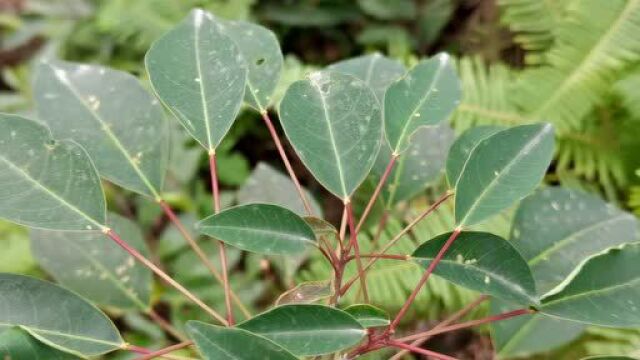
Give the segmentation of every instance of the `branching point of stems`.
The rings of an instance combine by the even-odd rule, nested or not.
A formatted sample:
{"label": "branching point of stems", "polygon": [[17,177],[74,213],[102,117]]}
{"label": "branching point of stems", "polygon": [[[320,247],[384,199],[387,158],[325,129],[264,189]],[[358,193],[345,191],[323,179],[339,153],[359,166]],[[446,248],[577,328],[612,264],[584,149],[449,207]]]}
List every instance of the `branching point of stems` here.
{"label": "branching point of stems", "polygon": [[393,340],[387,340],[387,344],[394,347],[407,350],[416,353],[424,355],[440,360],[458,360],[458,359],[447,355],[425,349],[407,344]]}

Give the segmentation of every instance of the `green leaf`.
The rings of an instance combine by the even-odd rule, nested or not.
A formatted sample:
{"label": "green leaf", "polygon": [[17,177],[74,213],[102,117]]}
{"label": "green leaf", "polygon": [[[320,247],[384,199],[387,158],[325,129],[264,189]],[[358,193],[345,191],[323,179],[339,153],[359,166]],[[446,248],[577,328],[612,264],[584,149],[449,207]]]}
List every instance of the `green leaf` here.
{"label": "green leaf", "polygon": [[243,57],[248,69],[247,85],[244,98],[248,104],[260,112],[265,111],[271,101],[273,93],[279,81],[283,65],[283,57],[278,40],[274,33],[268,29],[259,25],[243,21],[224,21],[220,19],[216,19],[222,27],[222,31],[233,40]]}
{"label": "green leaf", "polygon": [[[462,232],[455,240],[434,271],[435,274],[464,287],[514,303],[524,305],[530,305],[538,303],[534,281],[526,262],[509,242],[494,234],[479,232]],[[452,233],[446,233],[435,237],[419,246],[412,255],[415,261],[426,267],[430,264]]]}
{"label": "green leaf", "polygon": [[456,220],[459,226],[468,226],[482,221],[512,205],[516,201],[528,195],[538,185],[545,173],[553,155],[554,142],[553,127],[549,124],[534,124],[514,127],[498,132],[482,141],[475,147],[461,173],[455,189]]}
{"label": "green leaf", "polygon": [[362,81],[350,75],[329,71],[313,72],[307,79],[294,82],[288,89],[280,105],[280,117],[285,133],[301,159],[322,185],[334,194],[343,199],[348,199],[368,174],[373,165],[381,143],[382,122],[379,105],[372,90]]}
{"label": "green leaf", "polygon": [[33,121],[14,115],[0,114],[0,217],[27,226],[47,229],[66,230],[91,230],[101,229],[105,221],[105,202],[99,178],[91,161],[83,149],[78,145],[70,141],[55,141],[45,127]]}
{"label": "green leaf", "polygon": [[320,281],[304,282],[285,292],[279,296],[275,303],[276,306],[288,304],[300,304],[313,303],[331,296],[332,292],[331,281],[326,280],[324,281]]}
{"label": "green leaf", "polygon": [[451,63],[450,58],[447,54],[442,53],[430,59],[421,61],[403,77],[394,83],[387,89],[384,100],[384,107],[385,131],[386,137],[394,153],[399,154],[405,151],[409,146],[411,139],[418,127],[438,124],[447,118],[459,103],[461,95],[459,80]]}
{"label": "green leaf", "polygon": [[453,144],[450,148],[446,162],[446,171],[448,181],[451,187],[455,188],[460,176],[468,161],[471,154],[481,141],[489,137],[497,132],[505,129],[504,127],[498,126],[478,126],[465,131]]}
{"label": "green leaf", "polygon": [[416,3],[412,0],[358,0],[358,3],[364,12],[379,19],[384,20],[407,19],[411,19],[415,17],[417,9],[416,8]]}
{"label": "green leaf", "polygon": [[357,344],[365,336],[366,332],[358,321],[344,311],[331,307],[320,305],[298,304],[280,306],[256,316],[238,325],[241,328],[263,336],[272,340],[296,355],[303,356],[319,355],[333,353]]}
{"label": "green leaf", "polygon": [[636,358],[629,357],[625,356],[591,356],[593,357],[588,357],[581,359],[584,360],[636,360]]}
{"label": "green leaf", "polygon": [[6,273],[0,275],[0,292],[2,299],[0,310],[0,332],[12,327],[18,326],[24,329],[39,340],[58,349],[80,356],[97,356],[120,348],[125,345],[116,328],[107,316],[90,303],[71,292],[48,282],[26,276]]}
{"label": "green leaf", "polygon": [[290,255],[299,254],[316,245],[315,234],[305,221],[293,212],[285,208],[269,204],[251,204],[237,206],[208,217],[199,222],[197,226],[200,232],[243,250],[266,254],[283,255]]}
{"label": "green leaf", "polygon": [[237,116],[244,96],[247,74],[247,69],[241,54],[233,41],[218,27],[212,15],[197,8],[182,22],[152,45],[145,58],[146,67],[154,90],[163,103],[167,106],[186,129],[205,149],[212,151],[218,146]]}
{"label": "green leaf", "polygon": [[558,287],[558,291],[542,299],[541,312],[569,320],[604,326],[619,327],[635,327],[640,326],[640,275],[637,268],[640,261],[640,243],[634,243],[615,248],[590,258],[569,277],[566,282]]}
{"label": "green leaf", "polygon": [[348,313],[356,319],[363,327],[368,328],[379,327],[386,326],[390,324],[389,316],[387,312],[381,309],[371,305],[367,304],[354,304],[344,309],[344,311]]}
{"label": "green leaf", "polygon": [[[31,235],[31,249],[39,264],[57,280],[60,284],[98,304],[123,309],[135,309],[144,311],[149,307],[152,279],[151,272],[113,242],[107,240],[102,232],[71,232],[44,230],[32,230]],[[142,233],[134,222],[114,214],[109,214],[108,225],[130,244],[144,255],[148,256]]]}
{"label": "green leaf", "polygon": [[48,346],[37,340],[24,330],[18,327],[14,327],[0,332],[0,358],[7,360],[15,359],[16,360],[26,359],[33,360],[69,360],[80,359],[77,357]]}
{"label": "green leaf", "polygon": [[604,250],[639,238],[638,222],[634,216],[606,203],[598,197],[583,192],[556,187],[551,187],[539,191],[523,200],[515,216],[511,236],[512,244],[519,250],[530,266],[540,294],[544,294],[559,284],[585,259]]}
{"label": "green leaf", "polygon": [[100,175],[119,185],[136,192],[154,198],[159,197],[168,163],[169,129],[163,113],[162,106],[142,87],[136,78],[127,73],[106,68],[101,66],[80,64],[58,61],[51,61],[40,64],[34,87],[35,97],[39,118],[48,125],[55,137],[61,139],[72,139],[84,147],[93,160]]}
{"label": "green leaf", "polygon": [[197,321],[189,321],[187,324],[187,331],[193,340],[202,356],[207,360],[235,360],[248,359],[258,357],[265,360],[296,360],[297,358],[286,350],[272,341],[242,329],[217,326],[207,324]]}
{"label": "green leaf", "polygon": [[341,61],[331,65],[326,69],[352,75],[362,80],[371,87],[380,103],[383,102],[385,93],[390,84],[400,78],[406,71],[405,67],[398,61],[386,57],[377,52],[361,56]]}

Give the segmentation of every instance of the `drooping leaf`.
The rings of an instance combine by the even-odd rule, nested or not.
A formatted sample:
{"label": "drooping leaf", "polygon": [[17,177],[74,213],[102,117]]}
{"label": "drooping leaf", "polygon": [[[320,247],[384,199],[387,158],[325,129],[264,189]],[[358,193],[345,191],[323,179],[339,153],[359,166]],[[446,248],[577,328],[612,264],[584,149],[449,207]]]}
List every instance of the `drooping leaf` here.
{"label": "drooping leaf", "polygon": [[266,204],[250,204],[237,206],[206,218],[197,224],[199,231],[204,234],[215,238],[226,243],[244,250],[260,253],[278,255],[291,254],[299,254],[316,245],[315,235],[312,230],[303,219],[288,209],[276,205]]}
{"label": "drooping leaf", "polygon": [[479,143],[483,140],[499,131],[503,130],[505,127],[495,126],[478,126],[465,131],[453,144],[450,148],[446,162],[446,170],[448,182],[452,188],[455,188],[460,176],[468,161],[472,152]]}
{"label": "drooping leaf", "polygon": [[537,285],[538,292],[542,295],[563,281],[575,267],[587,258],[608,248],[639,239],[638,222],[634,216],[606,203],[598,197],[583,192],[556,187],[551,187],[539,191],[522,202],[515,216],[511,236],[512,243],[528,262]]}
{"label": "drooping leaf", "polygon": [[137,79],[127,73],[106,68],[101,66],[80,64],[58,61],[50,61],[40,64],[34,87],[35,96],[39,118],[49,126],[54,136],[60,139],[71,139],[79,143],[93,159],[100,175],[130,190],[155,198],[159,197],[168,162],[169,129],[163,113],[162,106],[142,87]]}
{"label": "drooping leaf", "polygon": [[197,8],[182,22],[152,45],[145,58],[145,63],[153,88],[160,99],[172,112],[190,134],[207,150],[214,150],[228,131],[237,115],[244,96],[247,74],[247,68],[242,56],[236,45],[216,24],[212,15]]}
{"label": "drooping leaf", "polygon": [[366,332],[358,321],[344,311],[331,307],[320,305],[299,304],[295,305],[283,305],[258,315],[236,326],[270,339],[296,355],[302,356],[321,355],[336,352],[356,344],[365,336]]}
{"label": "drooping leaf", "polygon": [[[260,162],[256,166],[250,176],[239,190],[237,194],[238,203],[242,204],[251,203],[270,203],[290,209],[300,215],[306,214],[306,212],[293,181],[287,176],[278,171],[266,162]],[[321,208],[310,192],[304,189],[305,195],[310,202],[313,210],[315,214],[321,214]]]}
{"label": "drooping leaf", "polygon": [[405,76],[392,84],[385,93],[384,102],[385,135],[394,153],[399,154],[405,151],[409,146],[411,139],[418,127],[437,124],[446,119],[456,107],[460,100],[461,94],[459,81],[450,60],[448,54],[440,54],[430,59],[422,61],[408,72]]}
{"label": "drooping leaf", "polygon": [[74,293],[50,283],[37,279],[21,275],[0,273],[0,333],[9,328],[18,326],[24,329],[39,340],[58,349],[80,356],[97,356],[117,349],[125,345],[114,325],[107,316],[94,306]]}
{"label": "drooping leaf", "polygon": [[544,313],[570,320],[603,326],[620,327],[640,327],[640,273],[637,266],[640,261],[640,243],[625,244],[619,248],[614,248],[589,259],[570,276],[565,283],[558,286],[558,291],[542,299],[542,306],[539,310]]}
{"label": "drooping leaf", "polygon": [[285,133],[301,159],[322,185],[335,195],[343,199],[349,198],[371,170],[381,143],[382,122],[379,105],[372,90],[362,81],[350,75],[329,71],[313,72],[307,79],[294,82],[288,89],[280,105],[280,117]]}
{"label": "drooping leaf", "polygon": [[49,346],[31,336],[28,332],[18,327],[13,327],[0,332],[0,358],[7,360],[18,360],[22,359],[37,360],[76,360],[81,358]]}
{"label": "drooping leaf", "polygon": [[384,102],[384,95],[389,85],[401,77],[406,71],[405,67],[399,62],[393,59],[388,58],[376,52],[376,53],[361,56],[341,61],[329,66],[328,69],[352,75],[362,80],[371,87],[380,103]]}
{"label": "drooping leaf", "polygon": [[325,220],[315,217],[304,217],[304,219],[314,232],[316,239],[319,243],[325,241],[329,246],[334,247],[337,243],[339,235],[337,230],[332,224]]}
{"label": "drooping leaf", "polygon": [[[31,235],[31,249],[40,265],[62,285],[96,303],[103,305],[124,309],[135,309],[144,311],[149,307],[152,279],[152,273],[113,242],[107,240],[102,232],[73,232],[42,230],[32,230]],[[108,225],[130,244],[144,255],[148,255],[142,234],[136,224],[127,219],[111,213],[108,217]]]}
{"label": "drooping leaf", "polygon": [[554,142],[553,127],[549,124],[532,124],[519,126],[500,131],[480,142],[474,149],[461,173],[455,189],[456,220],[459,226],[471,225],[480,222],[510,206],[516,201],[528,195],[539,183],[544,175],[553,155]]}
{"label": "drooping leaf", "polygon": [[[453,243],[433,273],[457,284],[509,302],[524,305],[531,305],[539,303],[533,278],[526,262],[509,242],[494,234],[479,232],[462,232]],[[426,267],[430,264],[452,233],[444,233],[422,244],[412,255],[415,261]]]}
{"label": "drooping leaf", "polygon": [[320,281],[304,282],[285,292],[279,296],[275,303],[276,306],[290,304],[300,304],[313,303],[331,296],[332,292],[331,282],[327,280],[328,281]]}
{"label": "drooping leaf", "polygon": [[354,304],[344,309],[344,311],[348,313],[356,319],[363,327],[368,328],[386,326],[390,324],[389,314],[385,311],[372,305],[366,304]]}
{"label": "drooping leaf", "polygon": [[217,326],[207,324],[197,321],[189,321],[187,324],[187,331],[193,340],[202,356],[207,360],[236,360],[253,358],[258,357],[265,360],[296,360],[296,357],[280,346],[270,340],[242,329]]}
{"label": "drooping leaf", "polygon": [[46,128],[35,122],[19,116],[0,114],[0,217],[27,226],[47,229],[66,230],[94,230],[102,228],[105,218],[105,202],[99,178],[91,161],[83,149],[75,143],[68,141],[54,141]]}

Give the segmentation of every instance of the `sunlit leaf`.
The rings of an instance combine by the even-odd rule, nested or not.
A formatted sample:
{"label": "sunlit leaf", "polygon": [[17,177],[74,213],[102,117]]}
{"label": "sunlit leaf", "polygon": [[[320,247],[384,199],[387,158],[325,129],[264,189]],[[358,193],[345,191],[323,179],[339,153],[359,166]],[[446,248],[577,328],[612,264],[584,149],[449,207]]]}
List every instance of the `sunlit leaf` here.
{"label": "sunlit leaf", "polygon": [[36,339],[24,330],[18,327],[14,327],[0,332],[0,359],[12,360],[13,359],[18,360],[22,359],[37,360],[71,360],[80,359],[79,357],[66,353],[55,348],[51,347]]}
{"label": "sunlit leaf", "polygon": [[356,319],[363,327],[368,328],[386,326],[390,324],[389,314],[383,310],[374,306],[367,304],[354,304],[344,309],[344,311],[348,313]]}
{"label": "sunlit leaf", "polygon": [[393,59],[388,58],[376,52],[372,54],[357,57],[341,61],[331,65],[327,69],[352,75],[362,80],[371,87],[380,103],[384,102],[384,95],[389,85],[394,81],[400,78],[406,71],[405,67],[399,62]]}

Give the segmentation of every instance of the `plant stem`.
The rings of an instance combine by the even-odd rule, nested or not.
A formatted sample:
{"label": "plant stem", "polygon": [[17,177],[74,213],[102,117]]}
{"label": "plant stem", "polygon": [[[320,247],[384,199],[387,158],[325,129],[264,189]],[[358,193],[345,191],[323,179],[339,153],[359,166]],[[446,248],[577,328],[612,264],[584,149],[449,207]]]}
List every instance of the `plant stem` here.
{"label": "plant stem", "polygon": [[[221,241],[217,241],[218,243],[219,255],[221,263],[223,285],[225,298],[225,304],[227,312],[227,320],[228,326],[233,326],[235,322],[234,320],[230,294],[231,292],[228,276],[228,268],[226,252],[224,243]],[[210,175],[214,209],[215,214],[219,213],[221,208],[217,170],[217,164],[215,151],[213,150],[209,152]]]}
{"label": "plant stem", "polygon": [[149,317],[151,319],[161,328],[166,332],[178,340],[183,341],[188,340],[183,334],[174,327],[166,320],[158,314],[152,309],[149,309],[146,313]]}
{"label": "plant stem", "polygon": [[158,276],[208,313],[213,317],[224,325],[228,325],[227,321],[219,314],[199,299],[199,298],[189,291],[163,271],[123,240],[112,230],[106,227],[102,232],[106,235],[132,256],[152,271]]}
{"label": "plant stem", "polygon": [[379,247],[379,240],[385,228],[389,215],[389,210],[385,209],[379,220],[376,230],[376,232],[372,241],[372,247],[376,251]]}
{"label": "plant stem", "polygon": [[434,270],[444,256],[446,252],[461,232],[463,230],[459,227],[452,232],[449,238],[429,265],[419,282],[394,319],[385,333],[391,334],[394,332],[397,326],[412,304],[420,291],[426,283]]}
{"label": "plant stem", "polygon": [[366,279],[366,275],[363,270],[362,262],[360,256],[359,246],[357,238],[357,232],[355,228],[355,222],[352,205],[349,201],[345,206],[347,213],[348,223],[350,234],[350,247],[353,247],[355,255],[355,259],[357,266],[358,272],[362,274],[360,278],[361,287],[365,303],[369,303],[369,298],[367,288]]}
{"label": "plant stem", "polygon": [[357,232],[359,232],[375,203],[387,179],[391,173],[394,166],[399,155],[393,154],[386,168],[375,189],[361,217],[355,230]]}
{"label": "plant stem", "polygon": [[192,345],[193,343],[194,342],[188,340],[159,350],[146,354],[143,356],[137,358],[136,360],[149,360],[157,358],[170,353],[176,350],[178,350]]}
{"label": "plant stem", "polygon": [[387,340],[387,344],[394,347],[407,350],[413,352],[441,360],[458,360],[458,359],[447,355],[425,349],[400,342],[393,340]]}
{"label": "plant stem", "polygon": [[343,249],[345,247],[344,243],[345,233],[346,235],[347,219],[347,210],[346,205],[343,210],[339,232],[339,234],[338,238],[339,238],[340,245]]}
{"label": "plant stem", "polygon": [[[128,344],[122,349],[126,350],[139,354],[145,355],[153,353],[153,351],[149,349],[142,347]],[[194,359],[180,356],[168,355],[161,355],[160,357],[164,359],[175,360],[192,360]]]}
{"label": "plant stem", "polygon": [[294,184],[306,211],[309,216],[313,216],[313,211],[307,198],[291,165],[287,155],[283,147],[276,130],[266,110],[262,110],[261,115],[266,125],[275,144],[281,158],[290,177]]}
{"label": "plant stem", "polygon": [[[404,255],[384,254],[360,254],[360,258],[374,258],[383,259],[398,260],[403,261],[410,260],[411,257],[408,255]],[[355,259],[355,255],[350,255],[346,260],[347,262]]]}

